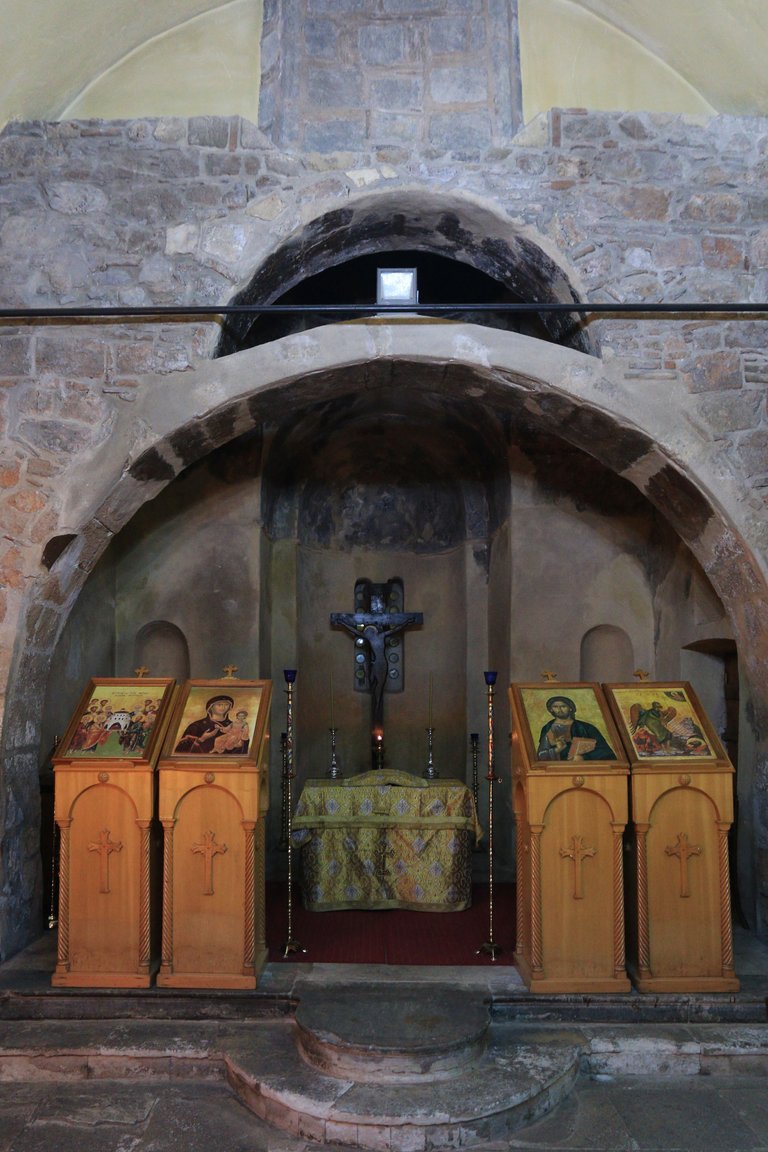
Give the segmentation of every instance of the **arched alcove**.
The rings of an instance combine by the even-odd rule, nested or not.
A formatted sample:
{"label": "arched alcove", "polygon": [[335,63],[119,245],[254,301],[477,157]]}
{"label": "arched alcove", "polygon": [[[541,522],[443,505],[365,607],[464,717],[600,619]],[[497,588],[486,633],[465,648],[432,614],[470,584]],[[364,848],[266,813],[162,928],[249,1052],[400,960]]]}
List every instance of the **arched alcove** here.
{"label": "arched alcove", "polygon": [[172,677],[182,684],[190,675],[190,662],[188,642],[183,632],[177,625],[165,620],[155,620],[144,625],[137,632],[134,643],[134,663],[136,668],[146,668],[151,676]]}
{"label": "arched alcove", "polygon": [[[573,277],[539,237],[500,216],[491,205],[477,198],[400,188],[396,193],[384,192],[358,196],[346,206],[317,214],[309,223],[279,244],[231,303],[305,306],[310,311],[273,317],[246,313],[229,316],[215,354],[224,357],[283,335],[347,318],[341,305],[376,306],[376,266],[415,266],[421,287],[416,312],[425,304],[457,304],[448,317],[525,333],[594,355],[597,351],[596,336],[576,313],[553,311],[502,312],[493,305],[569,304],[581,300]],[[489,310],[466,314],[461,305],[478,304]],[[341,311],[323,313],[329,305]]]}
{"label": "arched alcove", "polygon": [[[513,547],[514,522],[524,509],[530,523],[541,517],[539,506],[530,500],[532,478],[538,477],[538,501],[563,511],[563,495],[554,479],[578,475],[578,487],[568,495],[574,526],[581,517],[596,540],[606,520],[606,503],[629,509],[631,499],[643,500],[652,518],[631,545],[638,557],[648,550],[654,573],[685,540],[700,558],[721,598],[734,634],[759,632],[761,574],[725,511],[727,487],[720,485],[721,503],[714,504],[701,477],[686,475],[666,452],[661,428],[627,422],[633,399],[603,387],[602,369],[594,358],[516,334],[468,325],[352,325],[314,330],[208,364],[183,381],[163,381],[162,403],[148,391],[130,415],[142,425],[137,450],[104,500],[103,510],[131,571],[163,581],[158,556],[177,559],[179,538],[168,526],[193,491],[200,499],[188,508],[195,530],[187,538],[188,555],[208,582],[186,578],[184,599],[175,588],[164,588],[154,611],[143,609],[138,620],[166,619],[185,629],[161,600],[164,595],[199,617],[202,593],[213,593],[218,615],[204,624],[219,646],[204,652],[202,631],[190,649],[193,675],[196,660],[217,658],[223,644],[239,645],[248,659],[241,668],[278,676],[296,657],[294,621],[284,620],[266,636],[262,621],[273,618],[270,601],[281,577],[280,568],[264,572],[262,547],[252,548],[271,509],[299,509],[281,490],[299,466],[301,441],[290,437],[302,419],[338,409],[328,431],[336,429],[338,416],[361,393],[378,399],[371,420],[398,413],[393,396],[423,400],[423,424],[440,413],[458,413],[455,435],[447,424],[441,433],[444,446],[472,436],[488,417],[506,451],[507,476],[486,466],[489,455],[480,436],[471,452],[489,508],[480,514],[486,535],[465,553],[472,579],[466,597],[467,670],[466,721],[475,730],[483,707],[482,667],[497,666],[500,679],[537,678],[543,646],[563,651],[563,632],[555,625],[535,628],[530,617],[531,596],[512,607],[518,573],[527,565]],[[52,566],[48,577],[70,609],[75,591],[102,552],[86,524]],[[574,572],[567,533],[544,537],[549,547],[527,548],[549,580],[558,580],[565,607],[573,613]],[[27,682],[43,684],[58,629],[40,631],[33,612],[24,650]],[[18,679],[9,697],[9,746],[29,719],[29,696]],[[525,452],[530,428],[565,455],[559,473],[545,456],[535,461]],[[754,710],[764,707],[757,676],[763,650],[752,644],[744,667]],[[265,452],[293,445],[269,479],[281,478],[278,487],[262,502]],[[256,592],[247,614],[227,591],[244,585]],[[522,668],[519,628],[529,631],[531,665]],[[143,527],[140,544],[123,530],[134,513],[133,528]],[[53,596],[43,580],[30,606]],[[216,528],[201,534],[206,506]],[[514,468],[522,483],[510,496],[509,478]],[[472,521],[464,487],[465,537]],[[568,643],[568,662],[579,660],[579,650]],[[568,466],[569,452],[579,453],[579,467]],[[413,407],[398,418],[413,421]],[[656,674],[673,673],[668,664]],[[313,449],[317,436],[301,449]]]}
{"label": "arched alcove", "polygon": [[589,629],[584,635],[581,642],[580,665],[580,679],[587,682],[619,682],[629,680],[634,670],[634,655],[631,640],[625,630],[614,625],[602,624]]}

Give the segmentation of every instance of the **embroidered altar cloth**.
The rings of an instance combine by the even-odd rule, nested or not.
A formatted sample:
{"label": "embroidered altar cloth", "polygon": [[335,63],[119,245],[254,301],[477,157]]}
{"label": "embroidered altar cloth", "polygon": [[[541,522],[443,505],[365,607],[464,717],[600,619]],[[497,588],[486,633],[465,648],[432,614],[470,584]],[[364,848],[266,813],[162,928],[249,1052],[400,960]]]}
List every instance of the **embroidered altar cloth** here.
{"label": "embroidered altar cloth", "polygon": [[461,911],[471,905],[471,875],[472,847],[481,835],[471,790],[461,781],[440,779],[431,781],[398,771],[376,770],[343,780],[308,780],[301,793],[292,825],[292,843],[300,848],[301,884],[304,907],[314,911],[402,908],[423,911]]}

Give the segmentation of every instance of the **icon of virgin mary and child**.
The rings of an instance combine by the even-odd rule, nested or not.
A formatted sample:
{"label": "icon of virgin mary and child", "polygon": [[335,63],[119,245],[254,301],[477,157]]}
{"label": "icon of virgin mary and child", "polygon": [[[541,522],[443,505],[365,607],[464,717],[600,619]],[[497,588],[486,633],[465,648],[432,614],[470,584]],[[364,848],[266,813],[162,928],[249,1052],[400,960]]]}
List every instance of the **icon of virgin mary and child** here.
{"label": "icon of virgin mary and child", "polygon": [[234,720],[228,715],[235,705],[234,699],[225,693],[210,698],[206,704],[206,716],[188,724],[174,749],[175,753],[208,755],[213,754],[244,755],[248,752],[249,737],[248,714],[246,709],[238,709]]}

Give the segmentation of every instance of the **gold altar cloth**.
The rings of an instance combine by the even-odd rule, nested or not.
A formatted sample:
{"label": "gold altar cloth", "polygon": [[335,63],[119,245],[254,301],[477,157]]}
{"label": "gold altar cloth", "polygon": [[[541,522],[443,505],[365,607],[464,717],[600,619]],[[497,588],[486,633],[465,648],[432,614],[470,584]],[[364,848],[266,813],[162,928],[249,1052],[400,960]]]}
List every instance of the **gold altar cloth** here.
{"label": "gold altar cloth", "polygon": [[292,826],[292,842],[301,848],[301,883],[304,906],[313,911],[402,908],[423,911],[461,911],[471,905],[471,856],[473,844],[481,835],[471,791],[462,781],[441,779],[430,781],[399,771],[375,770],[342,781],[308,780],[303,787]]}

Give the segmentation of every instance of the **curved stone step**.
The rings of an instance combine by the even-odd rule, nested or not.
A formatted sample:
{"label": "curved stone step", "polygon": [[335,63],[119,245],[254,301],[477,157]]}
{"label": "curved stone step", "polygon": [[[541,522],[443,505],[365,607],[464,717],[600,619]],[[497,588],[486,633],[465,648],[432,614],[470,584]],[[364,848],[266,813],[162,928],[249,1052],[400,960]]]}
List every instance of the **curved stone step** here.
{"label": "curved stone step", "polygon": [[576,1079],[585,1039],[576,1032],[513,1023],[488,1026],[484,1051],[475,1061],[449,1077],[429,1078],[400,1083],[359,1082],[322,1073],[307,1063],[298,1049],[296,1027],[287,1025],[280,1033],[281,1041],[266,1048],[254,1043],[227,1044],[225,1059],[230,1083],[245,1105],[267,1122],[294,1135],[327,1143],[398,1152],[422,1152],[427,1148],[467,1146],[500,1139],[546,1114],[568,1094]]}
{"label": "curved stone step", "polygon": [[490,1021],[490,1006],[455,989],[443,989],[438,999],[417,991],[398,991],[395,997],[389,989],[378,989],[361,997],[359,991],[337,988],[322,992],[317,989],[302,997],[295,1014],[299,1050],[307,1062],[322,1073],[356,1082],[399,1083],[444,1079],[455,1075],[480,1059],[485,1048]]}

